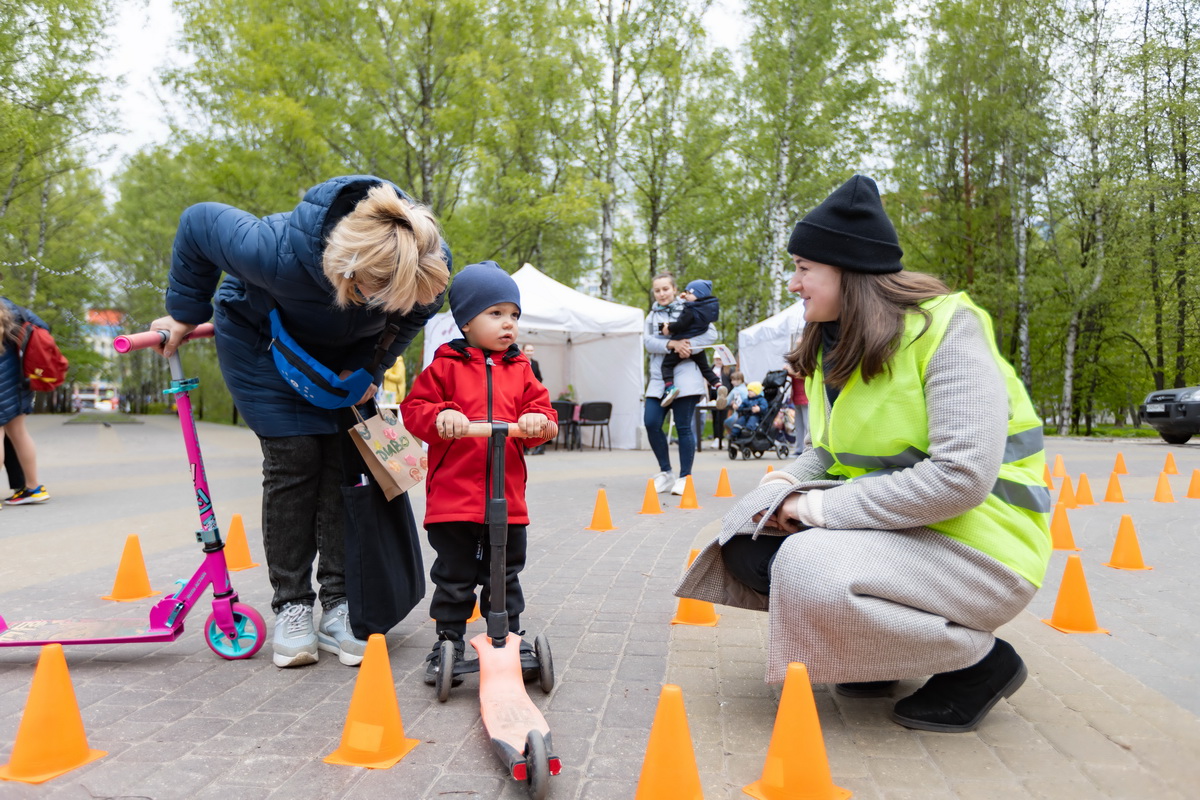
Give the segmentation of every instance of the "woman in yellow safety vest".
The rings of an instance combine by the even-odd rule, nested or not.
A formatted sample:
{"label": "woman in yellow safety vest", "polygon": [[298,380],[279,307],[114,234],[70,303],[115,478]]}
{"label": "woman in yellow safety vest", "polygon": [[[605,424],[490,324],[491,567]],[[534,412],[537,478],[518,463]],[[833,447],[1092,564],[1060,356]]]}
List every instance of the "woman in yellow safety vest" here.
{"label": "woman in yellow safety vest", "polygon": [[930,677],[918,691],[896,702],[891,717],[905,727],[948,732],[973,730],[999,700],[1018,690],[1027,668],[1012,647],[993,633],[1027,606],[1043,579],[1051,550],[1041,425],[1024,387],[996,348],[990,317],[963,293],[953,293],[936,277],[902,270],[900,243],[873,180],[856,175],[796,224],[788,246],[796,268],[787,288],[805,301],[805,333],[787,360],[806,379],[811,429],[803,454],[785,470],[772,472],[725,517],[722,531],[697,558],[675,592],[681,596],[770,611],[767,681],[782,682],[788,662],[804,662],[813,681],[835,683],[838,693],[851,697],[890,696],[899,680]]}

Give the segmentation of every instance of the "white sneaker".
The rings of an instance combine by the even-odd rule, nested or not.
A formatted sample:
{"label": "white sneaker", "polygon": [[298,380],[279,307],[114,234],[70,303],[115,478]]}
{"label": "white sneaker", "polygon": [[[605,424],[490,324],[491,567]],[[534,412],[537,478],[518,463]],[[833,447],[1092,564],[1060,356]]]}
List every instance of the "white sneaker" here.
{"label": "white sneaker", "polygon": [[319,649],[338,654],[339,660],[343,665],[358,666],[363,659],[367,643],[354,637],[348,618],[348,601],[343,600],[331,609],[324,610],[316,634]]}
{"label": "white sneaker", "polygon": [[687,481],[685,476],[675,481],[671,491],[671,495],[682,496],[685,490]]}
{"label": "white sneaker", "polygon": [[313,611],[311,607],[300,603],[289,603],[277,614],[272,642],[274,664],[278,667],[285,668],[316,663],[318,659],[317,637],[313,625]]}
{"label": "white sneaker", "polygon": [[656,492],[661,493],[668,490],[673,484],[675,480],[674,475],[672,471],[664,471],[657,474],[653,477],[654,485]]}

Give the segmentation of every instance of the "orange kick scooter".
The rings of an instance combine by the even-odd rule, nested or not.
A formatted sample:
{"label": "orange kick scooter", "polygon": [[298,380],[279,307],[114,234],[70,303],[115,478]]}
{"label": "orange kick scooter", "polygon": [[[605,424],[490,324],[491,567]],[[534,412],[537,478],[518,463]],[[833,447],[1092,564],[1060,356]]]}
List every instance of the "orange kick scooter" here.
{"label": "orange kick scooter", "polygon": [[[544,800],[548,793],[550,776],[560,774],[561,760],[552,754],[551,736],[548,724],[525,690],[519,636],[510,632],[506,607],[506,545],[508,518],[504,482],[505,437],[522,437],[518,425],[501,422],[475,422],[469,424],[467,436],[491,438],[488,445],[491,480],[488,484],[487,513],[490,553],[490,608],[487,618],[487,632],[471,638],[470,643],[479,656],[476,660],[458,660],[453,641],[441,641],[439,670],[436,686],[438,701],[447,701],[455,677],[478,671],[480,678],[480,699],[482,720],[497,754],[515,780],[527,783],[528,794],[534,800]],[[555,680],[551,651],[546,637],[540,633],[533,642],[540,687],[546,694],[552,690]]]}

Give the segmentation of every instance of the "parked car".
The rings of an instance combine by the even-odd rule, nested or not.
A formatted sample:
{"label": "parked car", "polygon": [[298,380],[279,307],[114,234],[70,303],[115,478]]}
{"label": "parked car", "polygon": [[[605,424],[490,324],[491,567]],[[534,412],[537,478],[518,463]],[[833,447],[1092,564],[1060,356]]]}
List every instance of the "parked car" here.
{"label": "parked car", "polygon": [[1173,444],[1183,444],[1189,441],[1192,436],[1200,433],[1200,387],[1184,387],[1186,388],[1167,389],[1151,392],[1139,407],[1139,417],[1145,423],[1155,428],[1166,442]]}

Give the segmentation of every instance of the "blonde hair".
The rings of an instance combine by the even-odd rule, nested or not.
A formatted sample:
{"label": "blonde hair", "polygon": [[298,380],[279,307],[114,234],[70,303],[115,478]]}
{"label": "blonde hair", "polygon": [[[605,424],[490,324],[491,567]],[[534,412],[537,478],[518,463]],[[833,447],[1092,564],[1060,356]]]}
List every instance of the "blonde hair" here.
{"label": "blonde hair", "polygon": [[[825,382],[834,386],[844,386],[856,369],[860,368],[865,383],[888,369],[888,363],[899,347],[907,314],[923,314],[928,328],[930,314],[918,305],[928,299],[949,293],[948,287],[936,276],[904,270],[896,273],[872,274],[841,270],[842,309],[840,315],[840,337],[832,352],[833,367],[825,372]],[[826,323],[806,324],[802,337],[786,358],[788,364],[801,376],[806,377],[814,373],[822,342],[822,329]]]}
{"label": "blonde hair", "polygon": [[[372,188],[353,210],[337,223],[328,237],[322,259],[323,272],[334,288],[336,304],[340,307],[370,303],[390,312],[409,313],[414,306],[431,304],[445,288],[449,279],[438,223],[429,209],[400,197],[392,186],[383,184]],[[359,287],[371,297],[367,301],[355,289]]]}
{"label": "blonde hair", "polygon": [[0,302],[0,353],[6,352],[7,348],[7,344],[10,340],[14,345],[19,345],[21,338],[21,327],[12,313],[8,304],[4,302]]}

